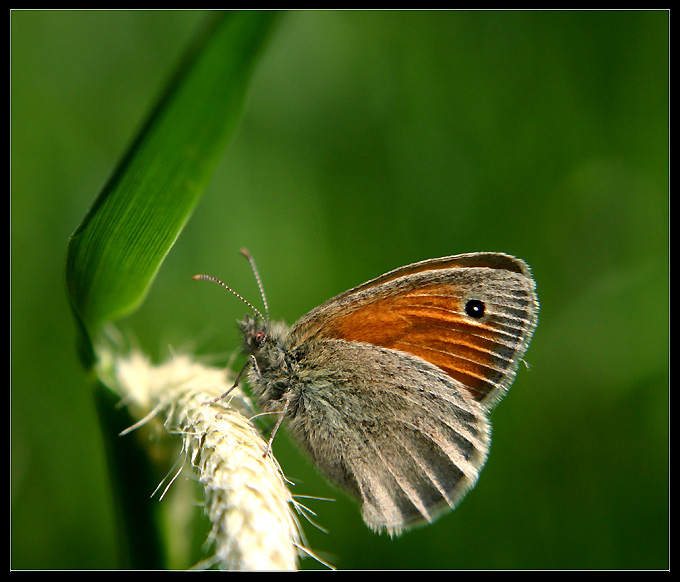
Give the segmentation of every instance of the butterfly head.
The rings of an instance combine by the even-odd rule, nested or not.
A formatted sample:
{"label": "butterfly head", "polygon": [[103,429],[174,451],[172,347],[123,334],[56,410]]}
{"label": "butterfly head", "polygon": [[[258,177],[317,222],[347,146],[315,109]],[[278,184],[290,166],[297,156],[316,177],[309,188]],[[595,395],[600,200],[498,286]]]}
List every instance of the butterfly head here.
{"label": "butterfly head", "polygon": [[244,351],[248,354],[253,354],[258,352],[271,337],[269,329],[269,322],[262,319],[256,316],[246,315],[244,319],[238,323],[243,335],[244,341]]}
{"label": "butterfly head", "polygon": [[289,328],[285,323],[272,321],[263,319],[258,315],[252,316],[247,314],[238,324],[244,340],[243,345],[243,349],[246,354],[259,356],[265,354],[272,354],[279,351],[285,351],[287,344],[286,340],[289,335]]}

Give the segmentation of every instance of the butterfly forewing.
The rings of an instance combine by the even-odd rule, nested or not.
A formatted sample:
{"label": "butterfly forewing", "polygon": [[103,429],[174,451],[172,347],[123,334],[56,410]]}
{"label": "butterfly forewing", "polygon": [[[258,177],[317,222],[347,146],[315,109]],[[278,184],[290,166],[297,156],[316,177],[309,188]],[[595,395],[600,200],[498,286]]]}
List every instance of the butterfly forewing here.
{"label": "butterfly forewing", "polygon": [[[477,266],[454,266],[439,259],[440,268],[430,269],[413,265],[400,274],[399,270],[354,289],[315,310],[293,330],[306,336],[363,342],[412,354],[433,364],[461,383],[475,399],[486,404],[494,404],[511,383],[535,325],[536,303],[533,280],[528,276],[528,268],[519,260],[508,257],[499,267]],[[479,301],[484,313],[466,312],[470,301]],[[316,316],[324,319],[323,328],[315,325]],[[472,262],[469,256],[465,256],[467,265]],[[336,305],[342,305],[342,309],[333,310]]]}

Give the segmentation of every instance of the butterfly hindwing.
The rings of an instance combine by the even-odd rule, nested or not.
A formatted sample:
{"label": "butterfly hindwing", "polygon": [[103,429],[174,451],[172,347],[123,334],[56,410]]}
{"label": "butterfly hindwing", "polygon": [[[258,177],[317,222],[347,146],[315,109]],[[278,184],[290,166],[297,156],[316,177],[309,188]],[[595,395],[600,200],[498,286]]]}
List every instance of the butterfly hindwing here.
{"label": "butterfly hindwing", "polygon": [[315,363],[314,371],[306,370],[305,376],[299,378],[289,411],[288,424],[290,430],[326,476],[361,500],[364,519],[370,527],[395,533],[403,528],[417,523],[431,521],[442,511],[451,508],[475,482],[486,458],[489,440],[489,427],[481,405],[473,399],[451,378],[433,366],[417,358],[407,358],[393,351],[355,342],[339,340],[323,340],[307,344],[301,356]]}

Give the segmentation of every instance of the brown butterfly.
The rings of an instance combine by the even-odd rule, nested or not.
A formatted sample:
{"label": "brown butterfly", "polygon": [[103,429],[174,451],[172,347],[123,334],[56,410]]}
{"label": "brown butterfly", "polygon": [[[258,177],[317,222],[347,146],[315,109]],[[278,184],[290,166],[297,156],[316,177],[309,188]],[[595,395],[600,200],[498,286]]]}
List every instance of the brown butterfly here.
{"label": "brown butterfly", "polygon": [[[472,253],[422,261],[389,272],[337,296],[308,313],[292,327],[270,321],[253,308],[257,316],[248,316],[240,323],[250,364],[248,380],[263,410],[281,413],[274,432],[284,417],[293,436],[327,478],[361,501],[363,518],[371,529],[397,534],[406,528],[433,520],[444,511],[452,509],[475,483],[486,459],[490,442],[489,412],[510,387],[536,325],[538,308],[534,281],[527,265],[517,258],[501,253]],[[210,279],[228,287],[213,277],[197,274],[196,279]]]}

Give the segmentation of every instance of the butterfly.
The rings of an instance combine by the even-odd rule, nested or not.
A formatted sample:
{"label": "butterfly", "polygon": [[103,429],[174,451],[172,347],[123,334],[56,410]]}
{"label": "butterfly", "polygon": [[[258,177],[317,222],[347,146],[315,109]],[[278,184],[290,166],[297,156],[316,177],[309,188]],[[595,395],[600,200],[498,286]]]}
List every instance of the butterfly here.
{"label": "butterfly", "polygon": [[[489,453],[491,429],[488,414],[509,389],[537,324],[538,306],[535,282],[526,263],[508,254],[480,252],[426,260],[395,269],[326,301],[291,326],[270,320],[255,309],[239,323],[248,357],[248,381],[263,410],[280,414],[272,436],[284,418],[291,435],[327,479],[360,501],[363,519],[371,529],[395,535],[413,526],[434,521],[442,513],[454,507],[475,484]],[[240,297],[217,278],[198,274],[193,278],[214,280]],[[262,286],[252,258],[244,251],[251,261],[261,292]]]}

